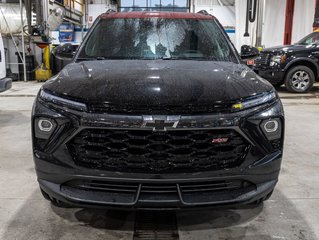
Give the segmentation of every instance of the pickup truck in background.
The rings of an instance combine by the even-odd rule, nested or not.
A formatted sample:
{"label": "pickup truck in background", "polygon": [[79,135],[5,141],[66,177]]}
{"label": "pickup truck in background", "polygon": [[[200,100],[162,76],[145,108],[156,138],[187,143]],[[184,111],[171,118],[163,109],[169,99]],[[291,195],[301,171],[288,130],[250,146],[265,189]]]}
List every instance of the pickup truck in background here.
{"label": "pickup truck in background", "polygon": [[274,85],[278,87],[284,84],[287,90],[294,93],[303,93],[309,91],[312,87],[315,81],[319,81],[319,32],[313,32],[295,44],[293,45],[287,45],[263,49],[258,56],[254,59],[254,63],[252,67],[254,71]]}

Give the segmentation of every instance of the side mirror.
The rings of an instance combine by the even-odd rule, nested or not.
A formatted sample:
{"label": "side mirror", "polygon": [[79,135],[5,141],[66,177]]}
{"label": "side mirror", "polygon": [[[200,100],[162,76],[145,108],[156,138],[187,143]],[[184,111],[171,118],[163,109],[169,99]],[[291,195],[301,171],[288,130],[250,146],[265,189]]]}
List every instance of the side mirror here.
{"label": "side mirror", "polygon": [[241,57],[242,59],[246,59],[256,57],[260,54],[258,49],[254,47],[246,45],[243,45],[241,48]]}
{"label": "side mirror", "polygon": [[52,52],[55,57],[61,60],[70,60],[72,59],[74,55],[74,51],[73,46],[72,44],[63,44],[65,45],[61,45],[54,48],[53,52]]}

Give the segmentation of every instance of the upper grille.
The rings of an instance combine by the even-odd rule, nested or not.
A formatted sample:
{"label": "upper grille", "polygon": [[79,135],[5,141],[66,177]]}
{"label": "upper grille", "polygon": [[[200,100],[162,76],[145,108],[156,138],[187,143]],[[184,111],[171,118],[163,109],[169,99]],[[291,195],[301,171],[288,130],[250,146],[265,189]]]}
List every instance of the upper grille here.
{"label": "upper grille", "polygon": [[100,103],[91,103],[89,107],[90,112],[97,113],[123,114],[143,114],[152,115],[157,114],[162,115],[170,115],[174,114],[178,115],[183,114],[199,114],[222,113],[229,113],[233,104],[231,103],[222,104],[224,103],[217,104],[205,105],[190,105],[192,104],[186,105],[177,106],[171,105],[142,105],[122,104]]}
{"label": "upper grille", "polygon": [[[84,129],[68,143],[68,147],[76,164],[83,167],[95,169],[126,172],[149,173],[158,173],[163,172],[167,173],[208,171],[233,168],[239,166],[243,161],[250,145],[236,131],[230,130],[177,130],[162,132],[154,132],[150,130],[122,130],[100,129]],[[228,142],[224,143],[212,143],[212,140],[217,138],[228,138]]]}
{"label": "upper grille", "polygon": [[255,64],[258,65],[267,65],[269,64],[270,54],[268,53],[261,53],[260,56],[261,57],[259,57],[255,60]]}

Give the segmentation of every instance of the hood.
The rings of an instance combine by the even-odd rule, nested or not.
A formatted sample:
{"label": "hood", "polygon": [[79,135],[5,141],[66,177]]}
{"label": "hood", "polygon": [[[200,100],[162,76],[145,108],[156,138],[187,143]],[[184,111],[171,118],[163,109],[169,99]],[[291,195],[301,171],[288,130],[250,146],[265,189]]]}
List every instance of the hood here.
{"label": "hood", "polygon": [[269,83],[258,76],[251,70],[247,67],[243,65],[232,63],[206,61],[174,60],[105,60],[101,61],[86,61],[67,65],[59,74],[43,85],[43,89],[48,90],[54,94],[88,103],[99,103],[103,102],[107,103],[149,105],[175,105],[192,104],[196,105],[207,104],[211,104],[214,102],[228,102],[272,90],[273,88]]}
{"label": "hood", "polygon": [[303,51],[308,49],[310,47],[307,45],[285,45],[281,46],[277,46],[269,48],[266,48],[261,51],[263,52],[286,52],[299,51]]}

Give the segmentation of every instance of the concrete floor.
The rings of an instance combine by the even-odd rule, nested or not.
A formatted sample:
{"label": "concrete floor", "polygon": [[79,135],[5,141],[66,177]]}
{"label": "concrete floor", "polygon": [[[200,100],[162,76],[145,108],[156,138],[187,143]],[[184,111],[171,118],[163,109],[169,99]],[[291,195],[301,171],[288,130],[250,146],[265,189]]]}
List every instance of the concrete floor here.
{"label": "concrete floor", "polygon": [[[300,95],[290,94],[280,90],[285,109],[287,121],[285,153],[280,181],[272,198],[264,204],[254,208],[219,210],[213,210],[202,212],[177,213],[177,219],[179,238],[185,240],[195,239],[224,240],[268,240],[272,239],[281,240],[306,240],[319,239],[319,104],[319,89],[318,84],[312,93]],[[32,160],[30,130],[30,114],[33,100],[41,84],[34,82],[25,83],[21,82],[15,82],[12,89],[0,95],[0,239],[7,240],[15,239],[20,240],[60,239],[66,240],[97,239],[132,239],[134,226],[135,213],[84,209],[60,209],[50,205],[40,194],[37,183]]]}

